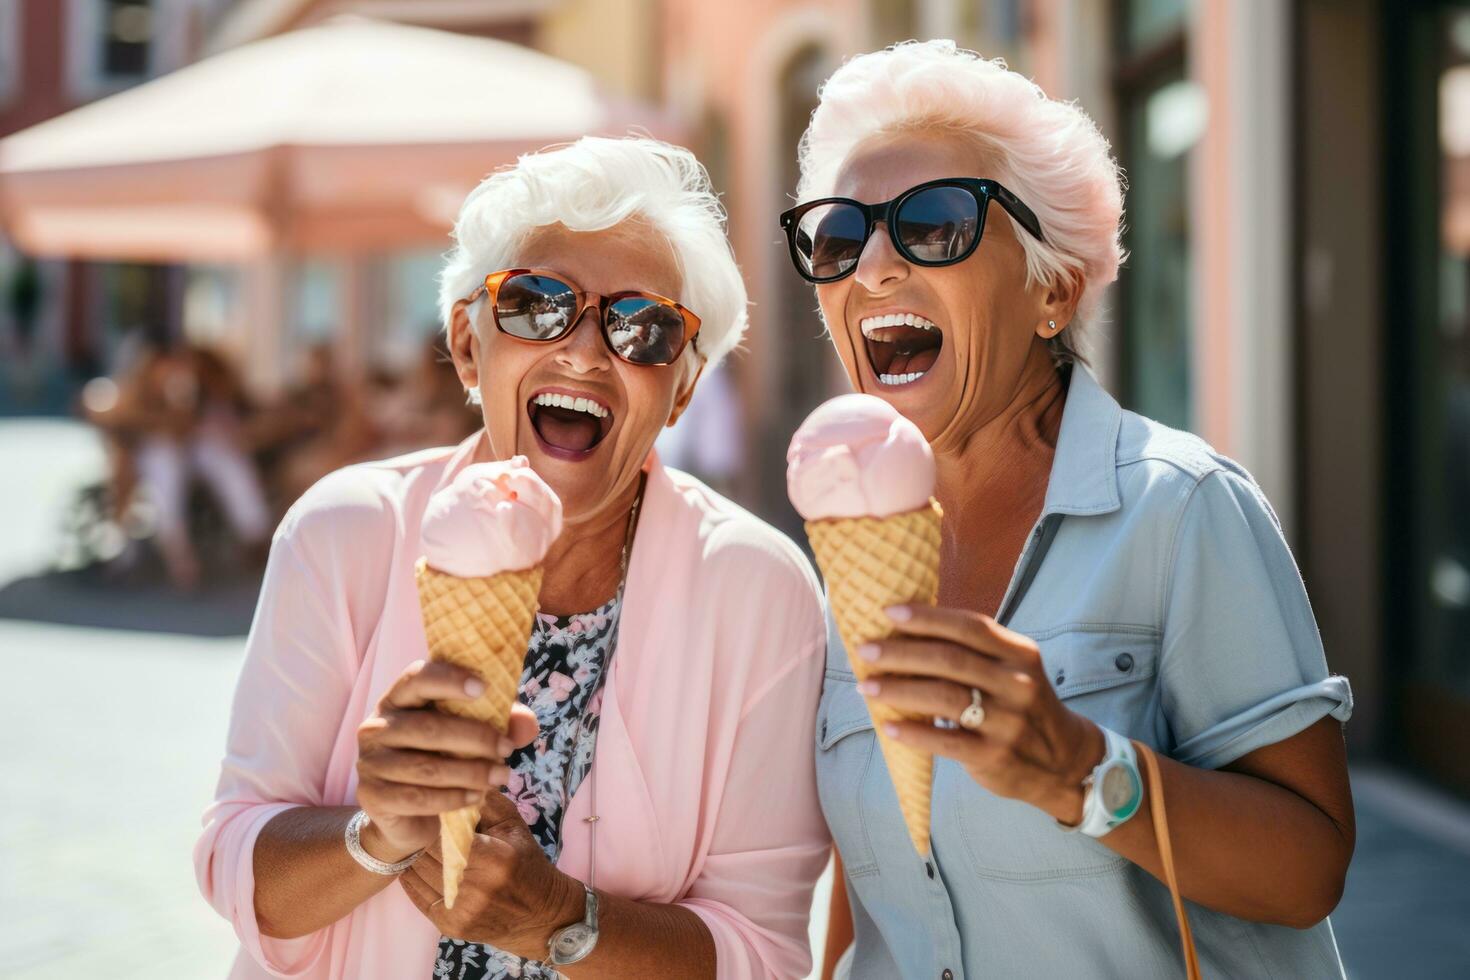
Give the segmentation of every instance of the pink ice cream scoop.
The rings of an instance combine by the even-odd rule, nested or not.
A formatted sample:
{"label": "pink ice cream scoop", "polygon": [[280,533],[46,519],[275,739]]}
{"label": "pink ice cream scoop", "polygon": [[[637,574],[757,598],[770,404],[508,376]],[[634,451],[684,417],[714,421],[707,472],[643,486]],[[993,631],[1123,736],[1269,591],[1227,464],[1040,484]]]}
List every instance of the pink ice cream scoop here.
{"label": "pink ice cream scoop", "polygon": [[449,485],[430,497],[421,528],[421,542],[426,563],[435,570],[462,578],[486,577],[504,572],[528,570],[540,564],[562,529],[562,506],[556,494],[531,468],[523,455],[507,460],[466,465]]}
{"label": "pink ice cream scoop", "polygon": [[787,454],[787,482],[790,501],[805,520],[868,516],[885,517],[922,508],[933,496],[936,474],[933,452],[919,428],[881,398],[864,394],[847,394],[829,400],[812,412],[794,435]]}

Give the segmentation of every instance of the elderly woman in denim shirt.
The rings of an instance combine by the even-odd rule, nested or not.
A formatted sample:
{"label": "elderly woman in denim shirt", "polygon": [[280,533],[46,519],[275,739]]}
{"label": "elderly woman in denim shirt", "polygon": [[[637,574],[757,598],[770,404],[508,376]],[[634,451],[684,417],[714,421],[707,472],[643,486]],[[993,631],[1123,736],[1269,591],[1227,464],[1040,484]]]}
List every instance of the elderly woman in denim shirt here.
{"label": "elderly woman in denim shirt", "polygon": [[[1206,976],[1340,977],[1342,970],[1327,916],[1339,899],[1355,841],[1341,724],[1352,708],[1347,681],[1329,675],[1308,599],[1273,512],[1248,473],[1198,439],[1121,409],[1089,373],[1082,350],[1085,331],[1120,263],[1121,177],[1096,126],[1074,106],[1050,100],[1025,78],[945,42],[908,43],[851,60],[827,81],[802,145],[800,204],[782,217],[797,271],[811,281],[852,387],[885,399],[919,426],[934,449],[945,522],[938,608],[895,608],[895,637],[852,652],[873,662],[878,676],[858,685],[834,631],[817,727],[819,792],[842,861],[827,951],[839,977],[1178,976],[1180,942],[1132,739],[1158,750],[1178,876]],[[930,857],[920,861],[911,846],[863,698],[951,723],[898,723],[888,735],[935,753]]]}

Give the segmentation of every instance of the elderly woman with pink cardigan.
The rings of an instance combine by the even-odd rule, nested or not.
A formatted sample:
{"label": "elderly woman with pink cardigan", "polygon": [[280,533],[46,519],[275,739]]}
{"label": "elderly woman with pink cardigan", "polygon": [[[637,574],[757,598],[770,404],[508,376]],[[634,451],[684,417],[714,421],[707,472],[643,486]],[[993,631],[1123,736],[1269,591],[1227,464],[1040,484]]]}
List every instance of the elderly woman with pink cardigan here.
{"label": "elderly woman with pink cardigan", "polygon": [[[807,562],[784,536],[689,477],[661,466],[651,445],[687,406],[700,374],[739,342],[746,299],[705,174],[688,152],[651,141],[585,139],[489,177],[465,202],[440,288],[450,344],[460,378],[482,407],[485,428],[461,445],[343,469],[303,495],[277,531],[234,703],[221,779],[194,856],[202,892],[233,925],[243,946],[231,976],[323,978],[796,977],[811,969],[806,927],[812,891],[831,846],[815,792],[812,734],[826,650],[820,591]],[[434,701],[476,693],[474,678],[428,657],[413,573],[427,500],[470,463],[523,455],[562,499],[566,528],[550,551],[518,707],[507,732],[433,710]],[[454,910],[441,897],[437,814],[482,800],[482,818]]]}

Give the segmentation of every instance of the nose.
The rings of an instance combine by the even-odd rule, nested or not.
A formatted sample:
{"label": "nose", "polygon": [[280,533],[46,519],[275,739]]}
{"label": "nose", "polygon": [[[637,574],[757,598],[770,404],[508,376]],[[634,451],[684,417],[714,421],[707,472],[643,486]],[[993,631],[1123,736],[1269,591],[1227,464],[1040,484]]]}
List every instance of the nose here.
{"label": "nose", "polygon": [[885,223],[876,224],[860,256],[854,275],[855,279],[870,293],[881,293],[907,278],[909,271],[909,264],[894,248]]}
{"label": "nose", "polygon": [[602,337],[598,311],[596,305],[589,305],[580,318],[573,326],[566,340],[557,348],[555,356],[558,364],[577,374],[588,374],[611,369],[610,354]]}

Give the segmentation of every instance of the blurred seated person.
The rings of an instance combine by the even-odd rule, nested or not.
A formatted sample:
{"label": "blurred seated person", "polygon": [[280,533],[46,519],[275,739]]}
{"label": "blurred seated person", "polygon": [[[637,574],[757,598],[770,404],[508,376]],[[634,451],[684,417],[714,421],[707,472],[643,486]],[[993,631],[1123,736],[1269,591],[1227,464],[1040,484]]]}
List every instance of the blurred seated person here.
{"label": "blurred seated person", "polygon": [[441,338],[435,333],[425,341],[418,361],[393,389],[374,401],[374,418],[382,440],[377,448],[379,456],[392,456],[430,447],[459,444],[479,427],[479,418],[467,401],[464,390],[447,352],[441,346]]}
{"label": "blurred seated person", "polygon": [[378,376],[364,386],[335,383],[321,387],[333,393],[327,403],[332,406],[330,425],[289,452],[280,465],[278,484],[281,501],[292,502],[324,475],[351,463],[393,456],[428,447],[457,444],[475,430],[478,418],[466,402],[464,390],[447,355],[432,337],[426,341],[416,364],[401,377]]}
{"label": "blurred seated person", "polygon": [[80,416],[96,427],[101,438],[107,465],[107,515],[120,526],[127,525],[137,486],[136,450],[140,437],[149,424],[150,413],[154,410],[143,397],[149,378],[161,356],[159,348],[142,336],[130,335],[123,342],[129,356],[121,358],[111,376],[100,376],[89,381],[82,389],[78,409]]}
{"label": "blurred seated person", "polygon": [[278,516],[321,476],[349,463],[369,458],[380,437],[364,409],[365,400],[358,386],[347,384],[328,341],[311,346],[305,353],[296,381],[277,402],[257,414],[249,426],[249,442],[262,460],[275,509]]}
{"label": "blurred seated person", "polygon": [[136,437],[135,462],[139,482],[156,508],[156,540],[170,580],[177,587],[190,590],[198,585],[202,569],[189,531],[189,498],[194,479],[201,480],[213,495],[237,540],[250,553],[259,553],[268,542],[272,522],[260,478],[243,442],[243,429],[250,407],[239,379],[231,367],[214,352],[199,347],[176,347],[149,358],[137,376],[136,388],[127,392],[128,422]]}
{"label": "blurred seated person", "polygon": [[274,459],[327,430],[338,416],[341,391],[330,343],[322,342],[313,345],[303,352],[295,381],[277,401],[253,412],[246,425],[245,438],[253,451]]}

